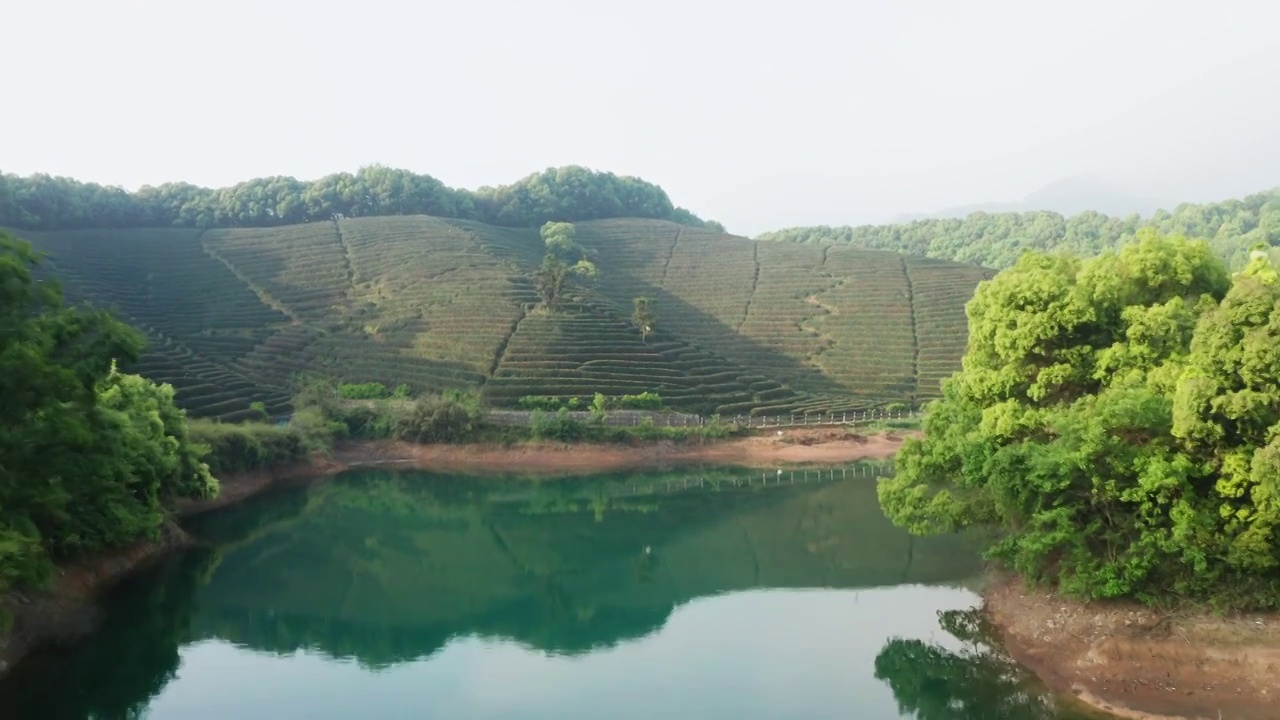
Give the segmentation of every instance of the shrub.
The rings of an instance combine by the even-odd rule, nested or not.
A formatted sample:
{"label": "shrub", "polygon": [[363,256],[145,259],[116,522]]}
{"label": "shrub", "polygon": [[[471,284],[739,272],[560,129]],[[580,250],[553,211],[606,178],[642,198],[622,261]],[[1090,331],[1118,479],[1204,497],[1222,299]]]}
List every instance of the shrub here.
{"label": "shrub", "polygon": [[340,397],[344,399],[360,400],[379,399],[384,399],[390,396],[387,389],[382,383],[376,382],[367,382],[369,383],[349,384],[341,384],[338,389]]}
{"label": "shrub", "polygon": [[562,408],[554,415],[548,415],[541,411],[534,411],[531,421],[531,430],[533,437],[537,439],[570,442],[584,438],[588,432],[585,424],[575,419],[570,417],[566,408]]}
{"label": "shrub", "polygon": [[380,403],[372,407],[368,405],[349,406],[336,409],[334,419],[345,426],[345,437],[364,439],[386,439],[396,436],[397,420],[391,409]]}
{"label": "shrub", "polygon": [[559,397],[555,396],[537,396],[531,395],[521,397],[518,401],[518,405],[521,409],[539,411],[555,411],[562,407],[562,403]]}
{"label": "shrub", "polygon": [[265,403],[261,401],[254,401],[249,404],[249,409],[261,420],[267,420],[269,416]]}
{"label": "shrub", "polygon": [[483,411],[476,396],[457,392],[452,392],[439,396],[427,396],[417,400],[410,411],[397,422],[395,433],[398,438],[420,443],[437,442],[452,442],[465,439],[472,433],[483,418]]}
{"label": "shrub", "polygon": [[412,391],[409,385],[402,383],[395,388],[391,396],[396,399],[407,399],[411,397]]}
{"label": "shrub", "polygon": [[189,434],[192,440],[209,448],[204,460],[214,474],[241,472],[303,460],[308,454],[307,444],[298,429],[259,423],[226,424],[202,420],[191,420],[189,424]]}
{"label": "shrub", "polygon": [[663,403],[661,398],[657,393],[651,392],[645,392],[637,395],[624,395],[617,399],[616,403],[617,407],[624,409],[643,410],[659,410],[663,408]]}

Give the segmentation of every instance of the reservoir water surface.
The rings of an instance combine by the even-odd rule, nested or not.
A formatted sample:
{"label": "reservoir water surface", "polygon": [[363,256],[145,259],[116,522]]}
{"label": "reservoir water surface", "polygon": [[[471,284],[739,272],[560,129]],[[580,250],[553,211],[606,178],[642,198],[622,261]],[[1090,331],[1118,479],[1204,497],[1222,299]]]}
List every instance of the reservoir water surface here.
{"label": "reservoir water surface", "polygon": [[974,590],[982,563],[969,545],[956,537],[914,538],[890,525],[879,510],[874,485],[884,466],[863,464],[823,470],[694,469],[549,480],[360,470],[302,487],[284,489],[187,523],[200,545],[124,582],[108,597],[104,627],[77,646],[32,658],[0,684],[0,716],[23,718],[805,718],[1043,720],[1069,717],[1016,666],[985,641]]}

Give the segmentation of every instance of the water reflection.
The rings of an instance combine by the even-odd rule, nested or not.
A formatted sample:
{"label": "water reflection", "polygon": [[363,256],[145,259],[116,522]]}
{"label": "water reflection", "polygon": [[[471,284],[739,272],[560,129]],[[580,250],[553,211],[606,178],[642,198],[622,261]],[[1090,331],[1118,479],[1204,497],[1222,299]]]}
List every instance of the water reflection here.
{"label": "water reflection", "polygon": [[[606,657],[611,649],[653,636],[694,600],[759,588],[864,588],[959,582],[976,575],[979,559],[954,538],[913,539],[890,525],[877,508],[872,465],[848,469],[792,476],[771,471],[707,470],[538,482],[371,471],[356,472],[307,488],[282,492],[191,523],[203,545],[124,585],[109,601],[108,621],[101,631],[70,652],[47,655],[24,665],[0,687],[0,705],[21,717],[131,717],[146,709],[183,666],[185,680],[189,653],[213,653],[209,641],[271,656],[331,658],[383,670],[434,657],[466,638],[514,643],[544,655]],[[1027,687],[1015,667],[977,650],[968,614],[943,614],[943,628],[961,642],[959,650],[906,638],[884,644],[866,681],[890,686],[902,714],[927,720],[968,717],[1031,720],[1052,717],[1050,704]],[[810,627],[859,610],[843,596],[813,617],[785,618],[745,603],[716,603],[723,621],[741,604],[744,622]],[[769,607],[809,608],[815,600],[791,601],[779,595]],[[738,623],[718,630],[727,633],[759,633]],[[880,612],[893,612],[890,596]]]}
{"label": "water reflection", "polygon": [[875,660],[875,676],[890,686],[902,714],[920,720],[955,720],[959,718],[982,718],[990,720],[1048,720],[1062,716],[1053,701],[1035,687],[1027,671],[990,643],[992,633],[979,609],[943,611],[939,613],[939,625],[960,644],[957,650],[917,639],[896,638],[889,641]]}

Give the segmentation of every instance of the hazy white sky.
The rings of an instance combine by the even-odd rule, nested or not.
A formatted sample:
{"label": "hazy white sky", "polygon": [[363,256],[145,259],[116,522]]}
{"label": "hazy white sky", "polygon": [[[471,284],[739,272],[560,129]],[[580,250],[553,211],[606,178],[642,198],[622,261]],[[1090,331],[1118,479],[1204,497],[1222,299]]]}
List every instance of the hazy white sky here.
{"label": "hazy white sky", "polygon": [[1280,184],[1280,2],[1149,0],[919,0],[824,2],[457,0],[445,2],[218,0],[12,0],[4,9],[7,108],[0,115],[0,169],[11,173],[46,172],[133,188],[177,179],[215,186],[280,173],[307,179],[376,162],[432,174],[451,186],[507,183],[542,168],[575,163],[661,183],[676,202],[744,234],[788,225],[882,221],[902,211],[925,211],[962,203],[1015,199],[1063,175],[1094,174],[1165,197],[1200,200],[1236,195]]}

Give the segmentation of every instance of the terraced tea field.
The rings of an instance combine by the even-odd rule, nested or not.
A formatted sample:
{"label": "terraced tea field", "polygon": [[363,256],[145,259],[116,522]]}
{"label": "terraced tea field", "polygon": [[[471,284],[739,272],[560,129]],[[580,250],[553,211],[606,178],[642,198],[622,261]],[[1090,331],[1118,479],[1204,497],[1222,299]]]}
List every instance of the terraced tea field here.
{"label": "terraced tea field", "polygon": [[[660,393],[671,407],[708,413],[837,412],[893,403],[913,404],[938,395],[938,381],[958,367],[965,341],[964,303],[987,270],[879,251],[754,241],[662,221],[608,220],[576,223],[577,239],[591,254],[599,272],[593,288],[575,291],[576,300],[554,314],[539,306],[533,279],[544,251],[537,231],[420,216],[346,219],[286,227],[201,231],[170,229],[20,233],[50,257],[48,269],[61,276],[69,297],[115,308],[147,334],[153,345],[136,370],[177,387],[179,402],[193,414],[233,419],[247,416],[250,402],[261,399],[274,412],[286,411],[290,387],[301,372],[428,391],[477,387],[494,406],[513,406],[522,396]],[[629,321],[633,297],[649,296],[658,317],[657,330],[644,340]]]}

